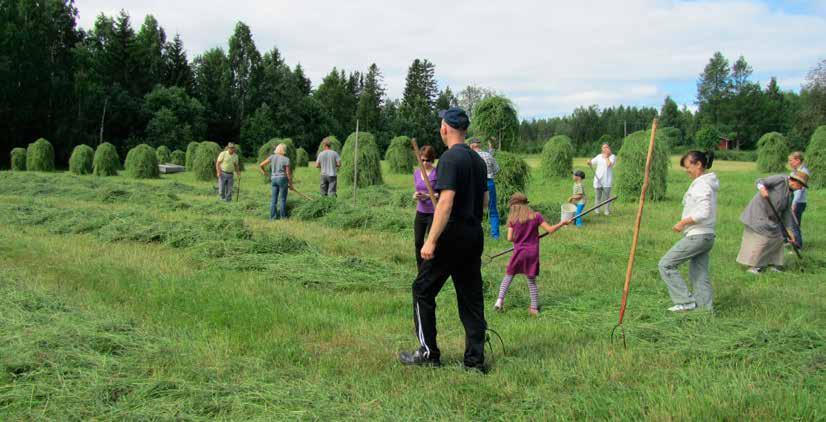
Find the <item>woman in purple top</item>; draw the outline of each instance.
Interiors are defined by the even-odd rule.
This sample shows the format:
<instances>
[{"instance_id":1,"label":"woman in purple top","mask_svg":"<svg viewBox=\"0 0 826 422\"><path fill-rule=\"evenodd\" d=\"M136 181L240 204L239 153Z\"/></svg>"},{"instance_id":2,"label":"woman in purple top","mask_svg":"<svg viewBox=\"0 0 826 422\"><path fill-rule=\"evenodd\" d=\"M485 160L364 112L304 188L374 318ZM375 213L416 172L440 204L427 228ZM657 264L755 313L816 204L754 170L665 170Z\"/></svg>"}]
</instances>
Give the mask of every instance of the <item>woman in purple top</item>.
<instances>
[{"instance_id":1,"label":"woman in purple top","mask_svg":"<svg viewBox=\"0 0 826 422\"><path fill-rule=\"evenodd\" d=\"M422 260L420 252L424 244L426 238L427 232L431 226L435 209L434 205L430 199L427 187L420 168L416 168L413 175L415 190L413 197L417 202L417 211L414 221L415 251L417 263L417 267L421 266ZM434 164L436 156L435 151L431 146L427 145L420 149L420 157L425 169L427 179L430 181L431 187L435 187L437 179L437 174ZM434 193L438 199L438 193L434 192Z\"/></svg>"},{"instance_id":2,"label":"woman in purple top","mask_svg":"<svg viewBox=\"0 0 826 422\"><path fill-rule=\"evenodd\" d=\"M538 292L536 280L540 268L539 255L539 227L551 234L564 225L570 224L571 220L566 220L552 226L546 222L541 214L532 210L528 205L528 198L523 193L516 193L511 198L509 202L508 232L507 236L508 240L514 243L514 251L506 269L506 274L500 286L499 295L494 307L497 311L502 310L505 296L514 276L520 274L526 275L530 293L530 314L534 316L538 315Z\"/></svg>"}]
</instances>

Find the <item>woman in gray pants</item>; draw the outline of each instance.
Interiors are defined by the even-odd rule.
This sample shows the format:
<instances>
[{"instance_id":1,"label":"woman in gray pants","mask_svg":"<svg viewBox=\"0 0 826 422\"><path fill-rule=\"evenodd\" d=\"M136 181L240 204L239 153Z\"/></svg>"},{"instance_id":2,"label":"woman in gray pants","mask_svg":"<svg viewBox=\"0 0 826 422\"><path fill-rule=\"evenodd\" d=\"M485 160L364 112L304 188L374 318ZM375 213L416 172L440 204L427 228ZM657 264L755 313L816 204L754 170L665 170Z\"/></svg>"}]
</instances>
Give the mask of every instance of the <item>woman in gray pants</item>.
<instances>
[{"instance_id":1,"label":"woman in gray pants","mask_svg":"<svg viewBox=\"0 0 826 422\"><path fill-rule=\"evenodd\" d=\"M685 235L659 261L659 271L674 304L669 310L673 312L684 312L699 308L713 311L713 298L712 289L708 274L710 252L714 244L717 207L717 193L719 189L719 181L714 173L705 173L711 167L713 160L713 152L690 151L681 158L680 164L693 181L683 198L683 210L681 218L671 230ZM693 284L694 294L690 292L679 271L679 265L689 260L689 275Z\"/></svg>"}]
</instances>

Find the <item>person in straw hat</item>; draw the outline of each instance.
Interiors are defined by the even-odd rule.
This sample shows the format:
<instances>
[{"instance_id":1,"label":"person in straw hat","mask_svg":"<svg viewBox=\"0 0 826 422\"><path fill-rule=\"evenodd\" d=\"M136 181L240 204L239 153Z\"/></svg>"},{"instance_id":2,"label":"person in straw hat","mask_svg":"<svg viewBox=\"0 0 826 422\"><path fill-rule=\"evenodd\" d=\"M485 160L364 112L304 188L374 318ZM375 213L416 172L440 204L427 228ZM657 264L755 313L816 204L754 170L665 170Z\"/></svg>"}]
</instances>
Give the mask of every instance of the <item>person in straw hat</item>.
<instances>
[{"instance_id":1,"label":"person in straw hat","mask_svg":"<svg viewBox=\"0 0 826 422\"><path fill-rule=\"evenodd\" d=\"M232 200L233 174L240 179L240 174L239 157L237 153L237 149L235 143L228 143L224 151L220 153L216 161L216 172L218 180L218 186L219 198L228 202Z\"/></svg>"},{"instance_id":2,"label":"person in straw hat","mask_svg":"<svg viewBox=\"0 0 826 422\"><path fill-rule=\"evenodd\" d=\"M741 221L745 227L737 262L749 267L748 272L758 274L767 269L777 272L781 272L784 261L783 244L785 239L781 224L778 220L769 202L773 205L778 214L787 228L794 226L791 210L791 202L795 191L807 187L808 174L798 171L789 176L783 175L775 175L757 180L757 192L741 215ZM784 234L793 244L797 241L793 233L790 231Z\"/></svg>"}]
</instances>

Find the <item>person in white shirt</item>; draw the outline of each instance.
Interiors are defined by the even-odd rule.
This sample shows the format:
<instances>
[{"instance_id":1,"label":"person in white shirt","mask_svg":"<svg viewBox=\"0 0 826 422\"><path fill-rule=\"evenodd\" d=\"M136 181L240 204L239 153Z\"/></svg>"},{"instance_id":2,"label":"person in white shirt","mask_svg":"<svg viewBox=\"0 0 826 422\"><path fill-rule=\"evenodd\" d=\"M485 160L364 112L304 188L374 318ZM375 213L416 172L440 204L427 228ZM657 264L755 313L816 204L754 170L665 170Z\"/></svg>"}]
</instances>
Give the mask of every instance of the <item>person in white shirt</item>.
<instances>
[{"instance_id":1,"label":"person in white shirt","mask_svg":"<svg viewBox=\"0 0 826 422\"><path fill-rule=\"evenodd\" d=\"M713 152L690 151L681 158L680 164L693 181L683 198L683 209L681 219L671 229L684 235L659 261L659 271L674 304L669 310L673 312L682 312L697 309L713 310L713 296L711 283L708 274L710 253L715 241L715 228L717 216L717 193L719 189L719 181L715 173L705 173L711 168L713 160ZM693 295L689 290L679 271L679 265L690 260L689 274L694 290Z\"/></svg>"},{"instance_id":2,"label":"person in white shirt","mask_svg":"<svg viewBox=\"0 0 826 422\"><path fill-rule=\"evenodd\" d=\"M593 183L596 193L595 198L597 204L610 198L611 192L613 173L613 169L616 163L616 157L612 152L610 147L607 143L602 145L602 152L598 155L587 162L587 165L592 168L596 165ZM606 216L610 214L610 203L595 210L597 214L603 212Z\"/></svg>"}]
</instances>

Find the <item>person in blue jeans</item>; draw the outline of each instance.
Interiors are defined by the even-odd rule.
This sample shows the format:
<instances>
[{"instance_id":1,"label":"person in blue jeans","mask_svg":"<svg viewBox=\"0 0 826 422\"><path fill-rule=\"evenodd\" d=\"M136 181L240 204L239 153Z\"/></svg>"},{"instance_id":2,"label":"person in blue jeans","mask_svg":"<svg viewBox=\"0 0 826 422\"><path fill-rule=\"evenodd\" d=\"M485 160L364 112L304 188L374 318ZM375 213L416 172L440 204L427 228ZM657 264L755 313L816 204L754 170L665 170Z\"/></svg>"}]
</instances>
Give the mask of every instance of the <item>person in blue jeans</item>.
<instances>
[{"instance_id":1,"label":"person in blue jeans","mask_svg":"<svg viewBox=\"0 0 826 422\"><path fill-rule=\"evenodd\" d=\"M576 205L576 215L582 213L587 202L584 189L582 182L585 177L585 172L578 170L573 173L573 177L574 184L572 194L567 201ZM575 220L575 224L578 228L583 226L582 216Z\"/></svg>"},{"instance_id":2,"label":"person in blue jeans","mask_svg":"<svg viewBox=\"0 0 826 422\"><path fill-rule=\"evenodd\" d=\"M488 213L488 217L491 227L491 236L495 239L499 239L499 215L497 207L497 199L494 178L501 169L493 156L493 149L490 143L488 145L488 151L481 150L481 141L477 138L470 139L470 146L485 162L487 170L487 183L489 198Z\"/></svg>"},{"instance_id":3,"label":"person in blue jeans","mask_svg":"<svg viewBox=\"0 0 826 422\"><path fill-rule=\"evenodd\" d=\"M259 164L259 170L266 176L265 167L269 165L272 190L272 194L270 206L270 220L276 220L280 218L286 218L286 203L288 190L293 188L291 167L289 158L286 155L286 144L279 144L275 149L273 154Z\"/></svg>"}]
</instances>

